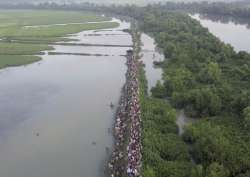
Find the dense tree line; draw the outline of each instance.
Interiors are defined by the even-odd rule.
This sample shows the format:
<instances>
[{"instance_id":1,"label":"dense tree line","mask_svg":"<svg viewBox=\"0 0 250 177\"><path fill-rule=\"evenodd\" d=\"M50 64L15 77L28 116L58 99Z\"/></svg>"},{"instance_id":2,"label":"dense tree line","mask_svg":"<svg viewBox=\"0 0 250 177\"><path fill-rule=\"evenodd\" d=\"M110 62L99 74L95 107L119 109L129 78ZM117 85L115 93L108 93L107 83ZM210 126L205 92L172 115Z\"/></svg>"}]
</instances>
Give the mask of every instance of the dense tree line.
<instances>
[{"instance_id":1,"label":"dense tree line","mask_svg":"<svg viewBox=\"0 0 250 177\"><path fill-rule=\"evenodd\" d=\"M152 90L154 96L164 99L169 98L171 104L177 108L184 108L189 115L202 119L196 123L188 127L184 135L184 140L192 146L191 153L195 161L200 167L196 176L230 177L233 176L249 176L250 164L249 111L250 99L250 69L250 55L245 52L236 53L231 46L225 44L211 34L196 21L184 14L173 12L162 12L152 8L144 11L141 28L154 36L159 47L162 48L166 59L161 65L164 71L164 85L158 83L156 87Z\"/></svg>"},{"instance_id":2,"label":"dense tree line","mask_svg":"<svg viewBox=\"0 0 250 177\"><path fill-rule=\"evenodd\" d=\"M163 51L165 56L164 62L158 63L164 71L163 79L165 83L158 82L155 88L152 89L154 98L143 97L142 103L144 134L143 147L144 145L144 152L143 156L144 160L143 166L144 176L149 177L154 176L161 177L165 176L178 177L246 177L250 175L250 135L249 131L250 99L250 55L245 52L235 52L231 46L225 44L213 35L197 21L185 14L167 10L161 10L157 7L151 6L144 7L128 6L123 6L119 7L108 7L106 11L125 16L129 16L137 20L141 30L154 36L157 44ZM191 146L192 159L195 163L191 163L189 149L177 135L175 120L174 110L165 100L167 97L170 101L171 105L179 109L185 109L186 113L194 117L201 118L196 123L187 127L182 139Z\"/></svg>"},{"instance_id":3,"label":"dense tree line","mask_svg":"<svg viewBox=\"0 0 250 177\"><path fill-rule=\"evenodd\" d=\"M176 124L176 112L174 108L164 100L156 98L152 98L147 95L147 80L145 77L145 72L143 66L141 66L140 75L139 77L140 81L140 99L142 112L143 128L143 169L142 176L149 177L162 177L166 176L177 177L186 177L191 176L195 177L199 166L194 165L190 160L190 155L188 151L188 147L182 140L180 136L178 136L178 128Z\"/></svg>"},{"instance_id":4,"label":"dense tree line","mask_svg":"<svg viewBox=\"0 0 250 177\"><path fill-rule=\"evenodd\" d=\"M143 8L131 6L114 10L121 15L127 15L137 19L141 30L150 34L155 37L158 47L162 48L165 56L164 62L156 64L161 66L164 71L163 79L165 83L158 82L155 88L151 89L155 98L147 98L143 100L144 136L144 168L145 176L173 176L230 177L246 177L250 175L250 135L249 131L250 99L250 54L243 52L235 52L231 46L223 43L206 29L201 26L199 22L182 13L166 11L162 11L156 8L150 6ZM180 145L180 139L176 138L168 139L169 136L174 135L176 136L174 119L174 115L167 113L173 109L164 101L167 97L173 106L180 109L185 109L186 113L200 120L195 123L187 127L182 139L192 147L190 151L195 164L190 163L189 155L185 152L189 151L185 144ZM161 149L162 147L166 153L170 148L170 154L186 154L180 160L173 158L169 154L165 156ZM182 148L182 153L178 152L177 147Z\"/></svg>"},{"instance_id":5,"label":"dense tree line","mask_svg":"<svg viewBox=\"0 0 250 177\"><path fill-rule=\"evenodd\" d=\"M166 11L170 11L168 10L175 11L183 11L190 12L216 15L227 16L242 18L246 18L246 19L250 17L250 5L249 1L243 1L227 3L225 2L218 2L210 3L205 1L203 2L184 3L180 3L168 2L164 4L157 4L154 6L161 10Z\"/></svg>"},{"instance_id":6,"label":"dense tree line","mask_svg":"<svg viewBox=\"0 0 250 177\"><path fill-rule=\"evenodd\" d=\"M171 2L162 3L155 3L147 5L148 8L154 7L153 8L163 12L170 11L177 11L193 13L201 13L206 14L226 16L238 18L243 18L248 19L250 16L250 2L248 1L230 2L232 3L220 2L215 2L211 3L206 1L198 2L191 2L187 3L181 2ZM119 5L115 4L99 5L92 3L87 2L79 3L57 3L47 1L49 2L35 3L28 3L0 2L0 8L7 9L13 8L14 9L25 9L29 8L34 9L55 9L78 10L88 10L100 12L104 11L107 12L115 12L122 9L124 11L119 11L118 13L127 14L127 11L134 13L140 14L142 9L134 5ZM137 13L138 9L140 11Z\"/></svg>"},{"instance_id":7,"label":"dense tree line","mask_svg":"<svg viewBox=\"0 0 250 177\"><path fill-rule=\"evenodd\" d=\"M245 52L236 53L231 46L223 43L204 28L196 21L185 15L172 12L154 15L150 14L145 14L145 18L142 27L146 32L154 34L158 46L163 49L166 59L162 66L164 70L164 78L165 82L163 86L157 84L162 93L163 88L164 89L162 97L169 97L176 107L184 107L191 115L200 117L203 116L212 116L226 112L233 113L237 115L241 115L243 111L249 104L248 96L249 92L249 75L250 55Z\"/></svg>"},{"instance_id":8,"label":"dense tree line","mask_svg":"<svg viewBox=\"0 0 250 177\"><path fill-rule=\"evenodd\" d=\"M239 18L244 18L248 19L250 16L250 2L246 0L245 1L241 1L233 2L227 3L229 2L214 2L212 3L207 1L197 2L191 2L191 1L187 3L183 2L178 2L170 1L163 3L164 2L157 3L152 1L151 4L147 5L149 7L154 7L154 8L164 12L169 11L179 11L184 12L205 13L215 15L224 15ZM58 3L51 1L46 2L36 3L29 2L31 3L26 2L20 3L22 2L0 2L0 8L7 9L25 9L29 8L34 9L56 9L79 10L86 10L99 11L97 12L110 10L113 12L119 9L127 10L135 9L140 10L134 5L126 5L110 4L98 5L94 3L86 2L79 3L71 2ZM123 13L122 11L118 13ZM135 12L137 11L132 11Z\"/></svg>"},{"instance_id":9,"label":"dense tree line","mask_svg":"<svg viewBox=\"0 0 250 177\"><path fill-rule=\"evenodd\" d=\"M250 3L244 2L246 3L233 3L229 4L225 3L213 3L206 6L199 8L200 12L204 13L213 14L222 15L226 15L234 17L249 18L250 16L250 10L249 5Z\"/></svg>"}]
</instances>

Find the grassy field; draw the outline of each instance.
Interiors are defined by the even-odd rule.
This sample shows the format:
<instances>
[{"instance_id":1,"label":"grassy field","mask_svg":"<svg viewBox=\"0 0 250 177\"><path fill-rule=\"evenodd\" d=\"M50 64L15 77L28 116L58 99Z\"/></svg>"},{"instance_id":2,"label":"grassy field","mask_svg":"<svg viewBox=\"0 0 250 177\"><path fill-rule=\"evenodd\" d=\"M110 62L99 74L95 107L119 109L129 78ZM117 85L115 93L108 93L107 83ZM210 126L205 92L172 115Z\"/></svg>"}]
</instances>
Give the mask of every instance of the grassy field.
<instances>
[{"instance_id":1,"label":"grassy field","mask_svg":"<svg viewBox=\"0 0 250 177\"><path fill-rule=\"evenodd\" d=\"M39 61L40 59L41 61L41 58L37 56L30 56L32 55L26 56L10 55L0 55L0 69L13 66L17 66L24 65Z\"/></svg>"},{"instance_id":2,"label":"grassy field","mask_svg":"<svg viewBox=\"0 0 250 177\"><path fill-rule=\"evenodd\" d=\"M39 60L39 57L33 56L41 51L54 49L48 46L49 42L50 43L61 41L68 41L65 37L69 34L77 33L86 30L90 30L112 28L116 27L120 24L113 22L104 22L112 19L104 17L88 12L60 11L38 10L0 10L0 68L4 68L4 67L21 65L31 63ZM86 24L71 24L73 23L84 23ZM99 22L97 23L86 23L87 22ZM56 25L58 24L66 24L64 25ZM42 25L49 25L47 26L40 26ZM30 26L37 26L35 27L28 27ZM14 42L13 40L18 40Z\"/></svg>"},{"instance_id":3,"label":"grassy field","mask_svg":"<svg viewBox=\"0 0 250 177\"><path fill-rule=\"evenodd\" d=\"M80 24L59 25L32 28L28 28L21 26L13 26L3 27L0 31L0 37L4 38L5 37L11 38L14 37L29 37L33 38L36 37L40 38L41 37L50 37L54 38L55 37L62 37L68 34L77 33L81 31L88 30L99 29L116 27L118 23L114 22L102 22L100 23Z\"/></svg>"},{"instance_id":4,"label":"grassy field","mask_svg":"<svg viewBox=\"0 0 250 177\"><path fill-rule=\"evenodd\" d=\"M0 55L29 55L34 54L34 55L38 53L43 50L51 50L54 48L46 45L34 44L26 44L8 43L0 43Z\"/></svg>"},{"instance_id":5,"label":"grassy field","mask_svg":"<svg viewBox=\"0 0 250 177\"><path fill-rule=\"evenodd\" d=\"M47 10L1 10L0 15L0 26L4 26L17 25L23 26L42 25L58 24L69 23L74 23L93 22L107 21L111 19L109 18L95 15L95 14L88 12L63 11L55 10L51 11Z\"/></svg>"}]
</instances>

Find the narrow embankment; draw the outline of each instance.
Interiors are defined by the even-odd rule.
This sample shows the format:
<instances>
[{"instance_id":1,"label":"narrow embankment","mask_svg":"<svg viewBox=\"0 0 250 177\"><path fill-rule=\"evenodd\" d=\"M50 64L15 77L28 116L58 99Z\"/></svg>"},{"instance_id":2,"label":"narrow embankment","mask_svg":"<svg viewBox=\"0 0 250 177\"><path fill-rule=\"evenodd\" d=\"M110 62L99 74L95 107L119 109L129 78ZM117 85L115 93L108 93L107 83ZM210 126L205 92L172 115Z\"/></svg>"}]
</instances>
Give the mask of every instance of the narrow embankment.
<instances>
[{"instance_id":1,"label":"narrow embankment","mask_svg":"<svg viewBox=\"0 0 250 177\"><path fill-rule=\"evenodd\" d=\"M192 167L188 151L188 148L178 135L178 127L176 124L176 111L166 101L148 96L147 81L143 63L140 59L141 49L140 33L136 29L132 30L133 42L133 52L128 50L127 57L127 67L126 82L123 90L119 107L117 111L114 133L115 139L115 147L110 161L108 165L111 177L124 177L128 176L135 177L143 175L155 174L161 176L167 173L169 167L173 168L173 164L177 164L175 168L175 174L179 174L184 175L185 171Z\"/></svg>"},{"instance_id":2,"label":"narrow embankment","mask_svg":"<svg viewBox=\"0 0 250 177\"><path fill-rule=\"evenodd\" d=\"M69 55L84 56L112 56L108 54L101 54L95 53L97 54L85 53L81 53L67 52L48 52L48 55Z\"/></svg>"},{"instance_id":3,"label":"narrow embankment","mask_svg":"<svg viewBox=\"0 0 250 177\"><path fill-rule=\"evenodd\" d=\"M141 136L141 116L139 96L140 93L139 88L138 71L139 73L139 64L137 59L138 45L134 42L133 52L132 50L127 51L127 65L128 69L126 75L126 82L124 86L123 91L121 98L119 107L117 111L116 117L116 121L114 131L115 141L115 145L110 162L108 165L112 177L131 176L133 177L140 176L141 166L142 153ZM132 32L133 39L135 39L135 32Z\"/></svg>"}]
</instances>

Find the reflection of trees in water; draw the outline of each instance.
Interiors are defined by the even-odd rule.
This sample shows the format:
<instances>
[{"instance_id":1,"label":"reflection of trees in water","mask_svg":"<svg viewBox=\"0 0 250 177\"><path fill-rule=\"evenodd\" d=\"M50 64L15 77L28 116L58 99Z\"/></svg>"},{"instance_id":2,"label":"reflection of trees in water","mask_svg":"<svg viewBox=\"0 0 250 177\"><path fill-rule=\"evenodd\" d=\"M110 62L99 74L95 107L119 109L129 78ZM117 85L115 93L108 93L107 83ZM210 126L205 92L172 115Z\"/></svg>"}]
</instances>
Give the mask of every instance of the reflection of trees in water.
<instances>
[{"instance_id":1,"label":"reflection of trees in water","mask_svg":"<svg viewBox=\"0 0 250 177\"><path fill-rule=\"evenodd\" d=\"M221 16L220 15L208 14L200 14L200 18L203 19L209 19L215 22L220 22L226 24L230 22L231 22L237 25L246 25L247 28L250 29L250 19L243 18L239 18L225 15Z\"/></svg>"}]
</instances>

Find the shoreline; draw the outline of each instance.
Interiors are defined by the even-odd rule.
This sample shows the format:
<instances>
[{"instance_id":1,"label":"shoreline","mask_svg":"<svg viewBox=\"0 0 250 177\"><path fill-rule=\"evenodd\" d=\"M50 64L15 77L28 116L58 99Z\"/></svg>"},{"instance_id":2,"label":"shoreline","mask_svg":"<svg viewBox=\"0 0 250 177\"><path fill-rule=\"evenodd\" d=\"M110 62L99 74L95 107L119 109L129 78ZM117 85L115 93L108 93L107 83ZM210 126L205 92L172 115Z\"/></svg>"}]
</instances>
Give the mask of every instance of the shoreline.
<instances>
[{"instance_id":1,"label":"shoreline","mask_svg":"<svg viewBox=\"0 0 250 177\"><path fill-rule=\"evenodd\" d=\"M135 40L135 35L132 31L132 36L134 44L133 51L128 49L126 57L127 59L126 65L128 67L126 75L126 82L123 88L119 105L117 109L114 131L115 144L108 166L109 173L111 177L119 177L124 176L136 177L140 176L140 173L142 165L142 161L141 128L141 116L139 96L140 93L139 88L139 81L138 77L139 71L139 64L137 56L137 43Z\"/></svg>"}]
</instances>

